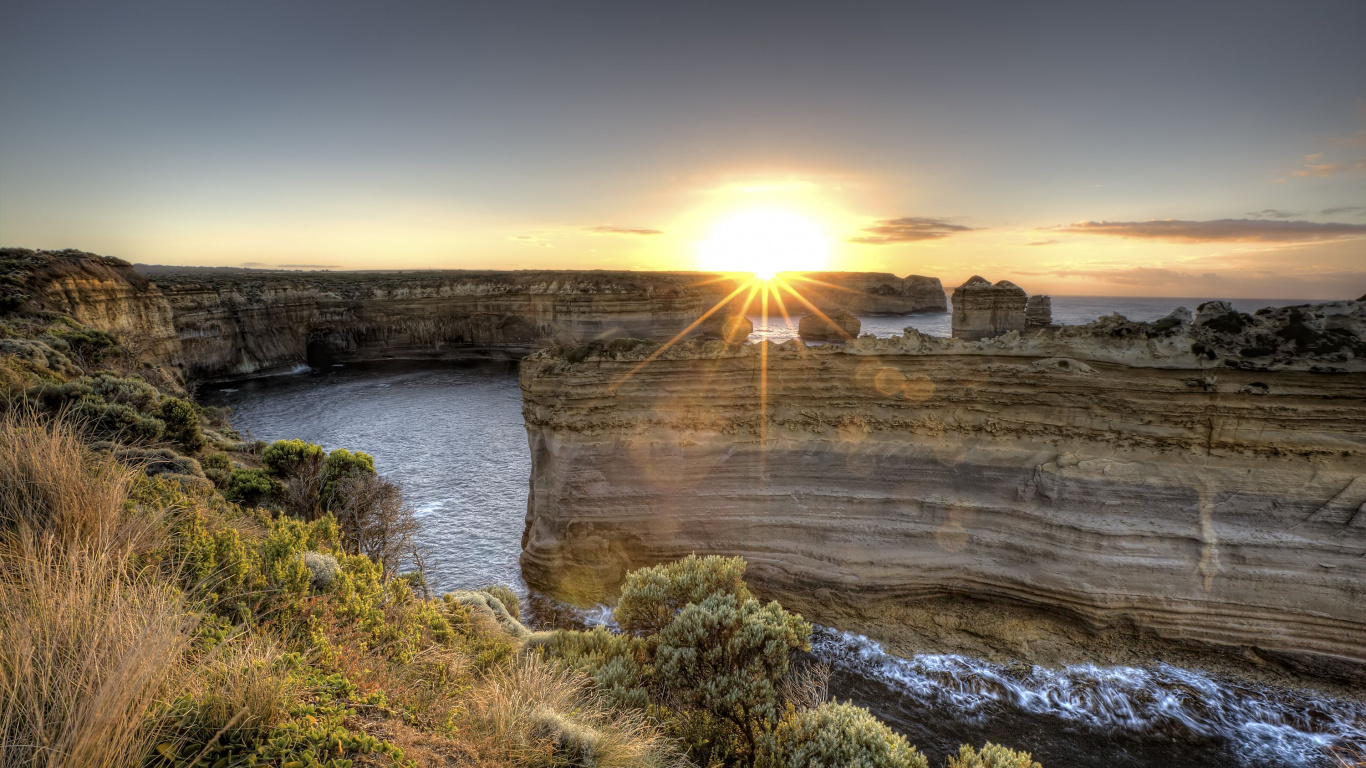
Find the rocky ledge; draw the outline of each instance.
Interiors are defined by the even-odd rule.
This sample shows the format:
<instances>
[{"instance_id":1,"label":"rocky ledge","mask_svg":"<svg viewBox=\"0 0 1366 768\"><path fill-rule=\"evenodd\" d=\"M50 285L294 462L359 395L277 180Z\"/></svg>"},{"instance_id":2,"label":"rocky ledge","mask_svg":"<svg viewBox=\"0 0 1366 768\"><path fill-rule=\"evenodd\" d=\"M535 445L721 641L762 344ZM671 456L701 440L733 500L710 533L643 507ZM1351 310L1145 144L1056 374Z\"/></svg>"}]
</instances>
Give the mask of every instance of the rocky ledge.
<instances>
[{"instance_id":1,"label":"rocky ledge","mask_svg":"<svg viewBox=\"0 0 1366 768\"><path fill-rule=\"evenodd\" d=\"M823 346L686 342L666 350L646 341L543 350L524 360L520 377L533 465L522 563L531 585L579 602L610 599L626 570L694 552L743 555L759 588L827 624L870 634L900 652L955 651L1038 662L1171 660L1186 652L1280 673L1366 681L1366 402L1366 303L1339 302L1240 314L1217 304L1148 324L1113 316L1086 326L1038 328L977 342L906 334Z\"/></svg>"}]
</instances>

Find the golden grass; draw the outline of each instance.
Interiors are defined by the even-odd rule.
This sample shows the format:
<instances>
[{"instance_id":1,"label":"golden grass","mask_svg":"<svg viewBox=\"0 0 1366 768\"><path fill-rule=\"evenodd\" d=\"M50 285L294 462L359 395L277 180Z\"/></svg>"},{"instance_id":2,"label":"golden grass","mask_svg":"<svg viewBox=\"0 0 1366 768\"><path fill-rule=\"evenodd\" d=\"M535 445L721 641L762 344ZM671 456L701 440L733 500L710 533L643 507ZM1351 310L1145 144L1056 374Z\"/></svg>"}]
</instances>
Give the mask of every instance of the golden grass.
<instances>
[{"instance_id":1,"label":"golden grass","mask_svg":"<svg viewBox=\"0 0 1366 768\"><path fill-rule=\"evenodd\" d=\"M554 667L531 655L489 672L472 693L467 734L471 749L483 765L530 766L571 764L605 768L685 766L687 762L663 733L637 712L614 710L593 690L591 682L582 675Z\"/></svg>"},{"instance_id":2,"label":"golden grass","mask_svg":"<svg viewBox=\"0 0 1366 768\"><path fill-rule=\"evenodd\" d=\"M0 766L75 766L99 768L139 764L156 734L151 712L166 690L190 634L179 591L139 570L136 555L156 539L157 525L134 514L124 503L133 472L110 460L89 456L72 428L61 423L44 424L31 415L9 413L0 422L0 744Z\"/></svg>"}]
</instances>

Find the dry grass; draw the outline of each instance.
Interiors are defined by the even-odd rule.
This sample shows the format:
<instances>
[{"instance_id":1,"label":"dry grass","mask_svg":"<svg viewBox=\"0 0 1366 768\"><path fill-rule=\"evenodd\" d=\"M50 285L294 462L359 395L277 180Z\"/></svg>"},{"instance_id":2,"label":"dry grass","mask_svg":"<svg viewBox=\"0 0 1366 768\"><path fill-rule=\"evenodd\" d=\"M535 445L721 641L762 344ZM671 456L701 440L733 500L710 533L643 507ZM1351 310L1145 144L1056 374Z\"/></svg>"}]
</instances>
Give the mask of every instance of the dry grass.
<instances>
[{"instance_id":1,"label":"dry grass","mask_svg":"<svg viewBox=\"0 0 1366 768\"><path fill-rule=\"evenodd\" d=\"M190 633L178 592L138 569L137 554L155 541L157 526L124 508L131 472L111 460L89 457L73 430L60 423L45 425L30 415L9 413L0 420L0 745L0 766L73 766L100 768L140 764L156 734L151 712L164 693Z\"/></svg>"},{"instance_id":2,"label":"dry grass","mask_svg":"<svg viewBox=\"0 0 1366 768\"><path fill-rule=\"evenodd\" d=\"M490 673L473 691L467 734L481 765L531 766L576 765L610 768L688 765L669 739L637 713L614 710L593 691L590 680L580 675L553 667L529 655Z\"/></svg>"},{"instance_id":3,"label":"dry grass","mask_svg":"<svg viewBox=\"0 0 1366 768\"><path fill-rule=\"evenodd\" d=\"M208 738L232 740L240 733L267 731L285 719L301 694L293 678L281 670L283 653L266 639L259 636L246 636L219 646L211 656L196 665L194 675L186 681L185 692L199 705L194 720Z\"/></svg>"}]
</instances>

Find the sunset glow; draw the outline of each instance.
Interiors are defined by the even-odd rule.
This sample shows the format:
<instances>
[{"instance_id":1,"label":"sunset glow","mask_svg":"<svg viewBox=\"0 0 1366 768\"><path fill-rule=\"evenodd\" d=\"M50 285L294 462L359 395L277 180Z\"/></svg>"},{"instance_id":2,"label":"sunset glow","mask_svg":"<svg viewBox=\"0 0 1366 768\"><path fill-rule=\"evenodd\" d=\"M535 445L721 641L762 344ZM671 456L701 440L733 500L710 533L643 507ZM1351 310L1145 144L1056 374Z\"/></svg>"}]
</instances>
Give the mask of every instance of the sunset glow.
<instances>
[{"instance_id":1,"label":"sunset glow","mask_svg":"<svg viewBox=\"0 0 1366 768\"><path fill-rule=\"evenodd\" d=\"M749 272L763 279L770 279L780 271L812 271L828 268L831 242L820 223L795 211L782 209L757 209L737 213L721 221L698 249L699 266L704 270Z\"/></svg>"}]
</instances>

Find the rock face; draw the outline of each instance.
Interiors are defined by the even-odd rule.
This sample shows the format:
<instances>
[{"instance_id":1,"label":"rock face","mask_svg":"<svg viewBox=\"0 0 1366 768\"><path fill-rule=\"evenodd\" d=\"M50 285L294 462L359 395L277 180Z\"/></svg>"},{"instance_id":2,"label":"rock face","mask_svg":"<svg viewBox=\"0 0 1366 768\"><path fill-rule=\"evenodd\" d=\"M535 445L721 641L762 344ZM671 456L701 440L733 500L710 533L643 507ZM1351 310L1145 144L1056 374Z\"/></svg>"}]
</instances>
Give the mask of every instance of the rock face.
<instances>
[{"instance_id":1,"label":"rock face","mask_svg":"<svg viewBox=\"0 0 1366 768\"><path fill-rule=\"evenodd\" d=\"M696 552L743 555L755 585L824 623L865 632L904 652L935 650L949 628L967 639L953 649L1043 661L1104 657L1113 638L1171 648L1221 649L1255 663L1362 681L1366 662L1366 403L1366 304L1343 302L1254 315L1234 333L1178 315L1147 325L1112 316L1089 326L1053 328L976 343L908 334L829 347L684 342L623 379L650 351L568 357L541 351L523 361L521 383L533 465L522 561L529 584L579 602L610 598L626 570ZM1281 341L1272 353L1251 363L1240 347L1261 334Z\"/></svg>"},{"instance_id":2,"label":"rock face","mask_svg":"<svg viewBox=\"0 0 1366 768\"><path fill-rule=\"evenodd\" d=\"M703 320L698 326L698 333L701 338L722 340L731 343L744 343L754 331L754 324L747 316L739 314L728 314L718 311Z\"/></svg>"},{"instance_id":3,"label":"rock face","mask_svg":"<svg viewBox=\"0 0 1366 768\"><path fill-rule=\"evenodd\" d=\"M403 273L252 273L241 275L154 272L152 276L172 307L188 375L193 378L239 375L296 366L396 358L441 359L494 355L519 357L543 346L625 337L668 338L683 330L704 311L701 297L675 278L648 273L602 272L449 272Z\"/></svg>"},{"instance_id":4,"label":"rock face","mask_svg":"<svg viewBox=\"0 0 1366 768\"><path fill-rule=\"evenodd\" d=\"M804 339L841 342L851 340L858 337L861 327L860 320L844 309L838 309L823 316L815 314L804 315L799 319L798 330L800 337Z\"/></svg>"},{"instance_id":5,"label":"rock face","mask_svg":"<svg viewBox=\"0 0 1366 768\"><path fill-rule=\"evenodd\" d=\"M1046 327L1052 324L1051 307L1051 297L1044 295L1033 295L1028 298L1025 313L1025 327Z\"/></svg>"},{"instance_id":6,"label":"rock face","mask_svg":"<svg viewBox=\"0 0 1366 768\"><path fill-rule=\"evenodd\" d=\"M826 313L841 309L860 315L899 315L917 313L934 313L947 311L946 297L939 279L916 275L901 278L889 273L839 272L811 272L807 273L779 273L782 282L775 285L785 296L790 310L797 311L806 304L789 296L789 290L799 292L806 302ZM731 278L696 282L711 304L724 300L746 277ZM743 304L746 296L742 294L731 299L731 307Z\"/></svg>"},{"instance_id":7,"label":"rock face","mask_svg":"<svg viewBox=\"0 0 1366 768\"><path fill-rule=\"evenodd\" d=\"M127 262L74 250L56 251L34 251L26 249L0 248L0 260L11 284L0 286L20 306L19 300L25 300L33 306L68 315L86 325L120 335L141 354L151 359L167 360L179 351L179 341L170 308L161 292Z\"/></svg>"},{"instance_id":8,"label":"rock face","mask_svg":"<svg viewBox=\"0 0 1366 768\"><path fill-rule=\"evenodd\" d=\"M1026 327L1026 310L1029 297L1023 289L1005 279L995 284L979 276L974 276L953 291L952 337L972 341L995 337L1011 331L1023 331Z\"/></svg>"}]
</instances>

